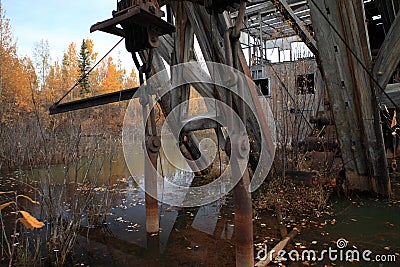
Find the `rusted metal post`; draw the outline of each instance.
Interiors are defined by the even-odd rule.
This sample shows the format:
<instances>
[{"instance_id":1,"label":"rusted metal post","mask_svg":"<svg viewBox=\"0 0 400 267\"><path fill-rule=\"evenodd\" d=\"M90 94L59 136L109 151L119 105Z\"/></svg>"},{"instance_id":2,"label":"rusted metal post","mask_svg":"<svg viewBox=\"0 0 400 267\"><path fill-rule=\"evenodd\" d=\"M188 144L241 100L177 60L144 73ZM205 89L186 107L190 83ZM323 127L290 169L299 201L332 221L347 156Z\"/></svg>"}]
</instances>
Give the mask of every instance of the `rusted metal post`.
<instances>
[{"instance_id":1,"label":"rusted metal post","mask_svg":"<svg viewBox=\"0 0 400 267\"><path fill-rule=\"evenodd\" d=\"M161 145L160 136L147 136L145 142L147 154L145 157L145 184L146 218L146 232L150 234L158 233L159 229L158 204L158 200L156 199L157 193L157 159L159 154L159 150Z\"/></svg>"},{"instance_id":2,"label":"rusted metal post","mask_svg":"<svg viewBox=\"0 0 400 267\"><path fill-rule=\"evenodd\" d=\"M232 134L231 139L232 149L237 149L238 158L231 158L232 165L231 169L233 173L239 173L241 168L246 167L243 175L233 190L235 215L234 216L235 229L236 263L237 267L254 267L253 238L252 203L251 195L248 189L250 184L250 176L247 168L247 164L250 147L245 133L239 131ZM238 57L240 31L243 23L246 6L246 2L241 1L238 17L236 19L235 26L232 30L230 37L231 42L231 46L227 45L226 49L231 51L226 52L227 63L230 64L231 59L234 68L239 69L239 55ZM241 98L243 95L243 85L238 79L238 94L239 92L237 112L243 123L246 122L246 113L245 104ZM228 103L232 105L231 98Z\"/></svg>"},{"instance_id":3,"label":"rusted metal post","mask_svg":"<svg viewBox=\"0 0 400 267\"><path fill-rule=\"evenodd\" d=\"M151 236L153 234L157 234L159 231L158 204L157 195L157 161L161 144L160 136L157 136L157 130L152 100L151 96L144 92L140 95L140 103L142 106L142 113L145 133L144 148L146 151L144 159L145 171L144 169L145 183L146 222L146 232L151 235L147 238L150 244L152 238L154 243L157 243L157 246L150 246L158 248L158 239L157 242ZM145 56L143 52L141 57L144 64L140 67L136 54L132 53L132 57L139 72L140 85L144 85L144 74L147 80L150 78L150 73L154 50L151 48Z\"/></svg>"},{"instance_id":4,"label":"rusted metal post","mask_svg":"<svg viewBox=\"0 0 400 267\"><path fill-rule=\"evenodd\" d=\"M252 210L252 201L250 192L248 190L250 182L249 173L247 169L246 169L243 176L233 190L234 202L234 210L235 212L234 217L235 231L236 263L236 267L254 267L253 242L253 233ZM240 143L240 135L232 137L232 147L238 147L243 151L250 149L247 147L243 147ZM238 159L238 162L232 164L232 172L240 172L239 164L242 159Z\"/></svg>"}]
</instances>

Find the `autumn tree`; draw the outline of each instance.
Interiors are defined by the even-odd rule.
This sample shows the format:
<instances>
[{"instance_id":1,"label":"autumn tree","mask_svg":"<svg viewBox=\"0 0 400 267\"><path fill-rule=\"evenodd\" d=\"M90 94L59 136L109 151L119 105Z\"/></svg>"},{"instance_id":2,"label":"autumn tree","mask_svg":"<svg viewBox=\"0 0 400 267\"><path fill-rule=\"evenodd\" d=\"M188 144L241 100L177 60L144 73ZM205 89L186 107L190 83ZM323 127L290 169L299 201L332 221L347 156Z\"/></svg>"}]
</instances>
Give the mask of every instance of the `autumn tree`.
<instances>
[{"instance_id":1,"label":"autumn tree","mask_svg":"<svg viewBox=\"0 0 400 267\"><path fill-rule=\"evenodd\" d=\"M61 66L62 78L63 84L62 85L63 91L67 91L70 88L75 85L79 78L79 69L77 53L76 47L75 43L72 42L68 47L67 51L64 53ZM73 92L71 95L72 99L73 97Z\"/></svg>"},{"instance_id":2,"label":"autumn tree","mask_svg":"<svg viewBox=\"0 0 400 267\"><path fill-rule=\"evenodd\" d=\"M101 87L102 93L105 93L114 92L122 89L124 84L124 70L121 69L117 67L117 66L114 62L112 57L108 57L106 62L105 65L105 76L103 81L102 82Z\"/></svg>"},{"instance_id":3,"label":"autumn tree","mask_svg":"<svg viewBox=\"0 0 400 267\"><path fill-rule=\"evenodd\" d=\"M64 85L62 79L63 79L62 70L62 69L58 61L55 61L50 67L49 73L46 78L45 85L46 83L46 90L48 91L49 95L50 101L54 102L59 99L62 95L61 94L61 90Z\"/></svg>"},{"instance_id":4,"label":"autumn tree","mask_svg":"<svg viewBox=\"0 0 400 267\"><path fill-rule=\"evenodd\" d=\"M0 122L9 124L16 120L20 120L21 118L20 114L31 111L31 103L29 102L31 86L35 81L29 80L36 77L34 70L25 68L27 60L18 58L16 45L13 38L9 21L0 3Z\"/></svg>"},{"instance_id":5,"label":"autumn tree","mask_svg":"<svg viewBox=\"0 0 400 267\"><path fill-rule=\"evenodd\" d=\"M137 74L134 69L132 69L129 75L126 76L124 80L124 87L127 88L131 88L138 87L139 85Z\"/></svg>"},{"instance_id":6,"label":"autumn tree","mask_svg":"<svg viewBox=\"0 0 400 267\"><path fill-rule=\"evenodd\" d=\"M11 77L9 68L13 60L16 56L16 48L15 43L12 36L9 20L6 16L5 12L0 2L0 105L0 117L4 114L6 106L4 105L10 93L8 89L9 82Z\"/></svg>"},{"instance_id":7,"label":"autumn tree","mask_svg":"<svg viewBox=\"0 0 400 267\"><path fill-rule=\"evenodd\" d=\"M43 40L43 39L34 44L33 55L34 64L38 78L39 82L39 86L42 91L45 83L46 78L49 73L51 64L50 50L48 40Z\"/></svg>"}]
</instances>

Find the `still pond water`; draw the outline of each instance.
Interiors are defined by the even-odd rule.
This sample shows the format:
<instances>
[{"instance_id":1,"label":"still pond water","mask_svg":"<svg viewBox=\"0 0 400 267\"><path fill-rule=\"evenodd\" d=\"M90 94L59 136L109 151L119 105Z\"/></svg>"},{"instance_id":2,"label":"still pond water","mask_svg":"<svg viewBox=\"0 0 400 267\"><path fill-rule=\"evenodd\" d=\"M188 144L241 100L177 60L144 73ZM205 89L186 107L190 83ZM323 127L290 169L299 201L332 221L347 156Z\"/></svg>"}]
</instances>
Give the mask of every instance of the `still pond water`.
<instances>
[{"instance_id":1,"label":"still pond water","mask_svg":"<svg viewBox=\"0 0 400 267\"><path fill-rule=\"evenodd\" d=\"M89 166L88 178L98 178L98 184L118 184L118 192L102 229L92 229L88 232L84 230L78 238L74 259L78 265L85 266L235 266L235 258L233 212L233 203L230 193L223 199L201 207L189 208L177 208L159 202L160 232L159 236L147 236L145 229L145 209L144 192L134 178L143 182L143 154L138 152L133 173L128 171L121 148L111 157L99 156L92 161L88 159L82 161L77 169L69 172L69 180L84 176ZM397 262L388 263L331 261L326 256L324 262L303 261L299 263L283 262L287 266L301 266L305 265L322 266L400 266L400 205L398 201L388 201L373 199L364 199L353 196L352 199L332 198L332 211L320 218L307 218L301 233L293 240L292 249L312 249L318 252L328 248L337 249L336 242L339 238L347 239L346 247L361 251L371 250L373 254L392 255L396 256ZM254 220L256 236L255 241L268 241L268 248L272 248L280 240L275 216L266 214ZM164 176L171 181L187 184L192 181L194 175L181 171L177 171L166 162L162 162ZM65 176L65 166L57 165L50 168L51 176L60 179L56 182L62 183ZM47 169L39 168L26 174L29 179L37 179L46 175ZM11 174L0 176L2 187L16 186L16 182L7 182ZM162 189L159 198L182 197L179 193L163 195ZM393 183L396 191L399 187L399 179Z\"/></svg>"}]
</instances>

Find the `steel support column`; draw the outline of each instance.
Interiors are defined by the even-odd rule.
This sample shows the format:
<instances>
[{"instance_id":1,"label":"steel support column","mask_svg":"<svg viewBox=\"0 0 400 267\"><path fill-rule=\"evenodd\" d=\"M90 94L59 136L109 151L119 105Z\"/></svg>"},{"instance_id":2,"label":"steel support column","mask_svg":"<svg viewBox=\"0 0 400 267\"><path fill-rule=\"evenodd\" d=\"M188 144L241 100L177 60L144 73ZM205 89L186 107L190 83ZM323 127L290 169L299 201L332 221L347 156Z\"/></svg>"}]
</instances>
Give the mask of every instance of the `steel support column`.
<instances>
[{"instance_id":1,"label":"steel support column","mask_svg":"<svg viewBox=\"0 0 400 267\"><path fill-rule=\"evenodd\" d=\"M157 194L157 161L161 144L160 137L158 136L147 136L145 142L147 154L145 157L145 188L146 218L146 232L150 234L158 233L159 229L158 205Z\"/></svg>"}]
</instances>

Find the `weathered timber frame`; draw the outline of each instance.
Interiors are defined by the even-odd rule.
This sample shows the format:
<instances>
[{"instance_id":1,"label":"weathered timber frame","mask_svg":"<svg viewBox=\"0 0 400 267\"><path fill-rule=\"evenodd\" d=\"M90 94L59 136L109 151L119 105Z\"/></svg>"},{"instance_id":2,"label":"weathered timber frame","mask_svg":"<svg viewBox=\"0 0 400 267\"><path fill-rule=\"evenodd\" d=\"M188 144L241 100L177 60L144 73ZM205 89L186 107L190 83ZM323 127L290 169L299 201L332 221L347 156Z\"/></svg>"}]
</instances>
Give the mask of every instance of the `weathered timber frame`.
<instances>
[{"instance_id":1,"label":"weathered timber frame","mask_svg":"<svg viewBox=\"0 0 400 267\"><path fill-rule=\"evenodd\" d=\"M362 0L338 1L322 1L311 0L310 6L319 54L319 58L323 75L331 103L344 165L350 188L365 191L373 191L379 194L387 196L391 194L390 182L388 174L386 157L383 142L382 128L380 124L379 111L374 86L367 70L371 69L372 61L365 21L364 5Z\"/></svg>"}]
</instances>

